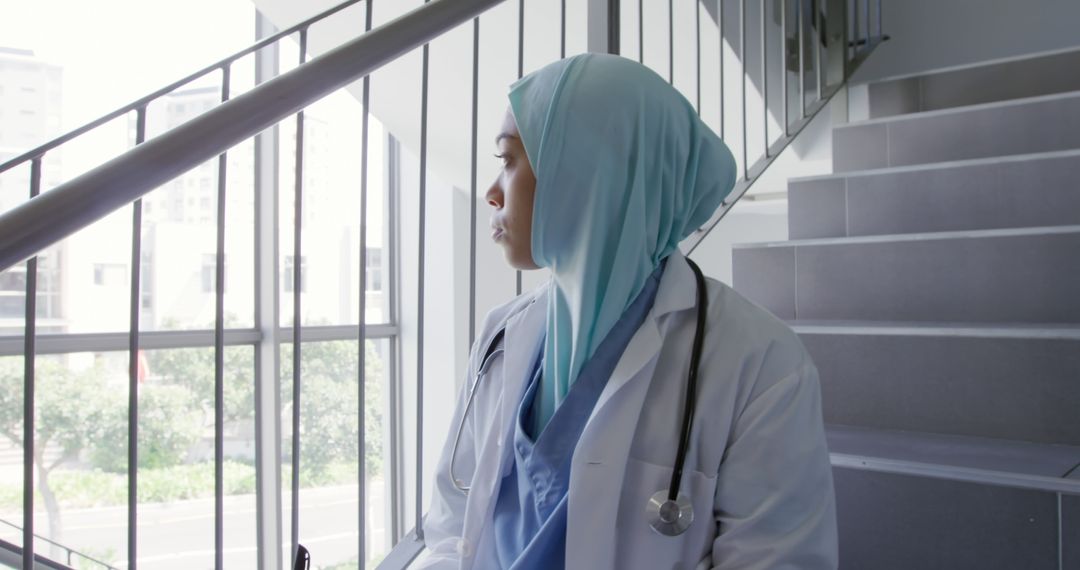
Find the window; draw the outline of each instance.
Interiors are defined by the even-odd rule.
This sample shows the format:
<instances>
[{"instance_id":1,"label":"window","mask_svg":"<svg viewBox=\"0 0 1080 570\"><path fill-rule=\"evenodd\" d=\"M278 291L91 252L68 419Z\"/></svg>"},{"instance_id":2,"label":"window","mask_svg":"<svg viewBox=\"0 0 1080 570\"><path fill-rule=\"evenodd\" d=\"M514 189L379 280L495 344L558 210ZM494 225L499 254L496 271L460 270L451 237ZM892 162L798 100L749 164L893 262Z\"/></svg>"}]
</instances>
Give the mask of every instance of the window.
<instances>
[{"instance_id":1,"label":"window","mask_svg":"<svg viewBox=\"0 0 1080 570\"><path fill-rule=\"evenodd\" d=\"M93 281L94 285L103 286L123 286L126 282L126 268L124 264L110 263L97 263L93 265Z\"/></svg>"},{"instance_id":2,"label":"window","mask_svg":"<svg viewBox=\"0 0 1080 570\"><path fill-rule=\"evenodd\" d=\"M215 293L216 266L216 254L204 254L202 258L201 277L202 293ZM225 271L225 280L223 284L223 293L227 286L227 282L228 270ZM223 260L227 264L227 258Z\"/></svg>"},{"instance_id":3,"label":"window","mask_svg":"<svg viewBox=\"0 0 1080 570\"><path fill-rule=\"evenodd\" d=\"M10 269L0 273L0 291L4 291L25 292L26 286L26 272L25 265L20 265L12 266Z\"/></svg>"},{"instance_id":4,"label":"window","mask_svg":"<svg viewBox=\"0 0 1080 570\"><path fill-rule=\"evenodd\" d=\"M381 257L382 249L377 247L370 247L366 249L366 262L365 273L366 279L365 284L367 292L382 292L382 262Z\"/></svg>"},{"instance_id":5,"label":"window","mask_svg":"<svg viewBox=\"0 0 1080 570\"><path fill-rule=\"evenodd\" d=\"M294 256L285 256L284 273L283 283L285 292L289 293L293 293L294 273ZM307 282L306 275L307 271L306 262L306 256L300 256L300 292L303 293L307 291Z\"/></svg>"}]
</instances>

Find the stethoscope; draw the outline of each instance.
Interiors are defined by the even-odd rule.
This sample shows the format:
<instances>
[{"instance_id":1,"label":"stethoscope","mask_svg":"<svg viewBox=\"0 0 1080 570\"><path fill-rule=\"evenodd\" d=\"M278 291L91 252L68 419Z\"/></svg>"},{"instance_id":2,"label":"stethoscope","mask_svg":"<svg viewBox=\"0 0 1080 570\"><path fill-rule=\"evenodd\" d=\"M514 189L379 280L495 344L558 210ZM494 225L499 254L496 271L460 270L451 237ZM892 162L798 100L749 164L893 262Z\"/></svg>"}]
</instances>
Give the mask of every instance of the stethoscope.
<instances>
[{"instance_id":1,"label":"stethoscope","mask_svg":"<svg viewBox=\"0 0 1080 570\"><path fill-rule=\"evenodd\" d=\"M651 496L646 506L646 514L650 527L661 535L676 536L686 531L694 520L693 508L687 496L679 493L681 481L693 423L698 369L702 349L707 308L706 288L703 275L699 267L692 260L686 259L694 273L697 286L697 312L695 336L693 342L681 428L680 438L674 468L668 489L660 490ZM455 462L464 424L473 403L479 382L505 334L505 328L501 328L493 337L488 345L471 387L465 409L459 422L451 453L449 465L450 478L455 488L467 495L471 488L455 476Z\"/></svg>"}]
</instances>

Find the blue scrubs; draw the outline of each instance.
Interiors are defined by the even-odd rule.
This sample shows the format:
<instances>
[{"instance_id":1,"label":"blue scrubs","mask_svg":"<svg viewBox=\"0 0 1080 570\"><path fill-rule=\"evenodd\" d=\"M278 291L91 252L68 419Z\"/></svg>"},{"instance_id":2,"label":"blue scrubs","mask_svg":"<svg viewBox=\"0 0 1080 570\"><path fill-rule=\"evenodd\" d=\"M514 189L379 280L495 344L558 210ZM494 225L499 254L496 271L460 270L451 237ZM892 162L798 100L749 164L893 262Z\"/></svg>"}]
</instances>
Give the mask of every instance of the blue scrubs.
<instances>
[{"instance_id":1,"label":"blue scrubs","mask_svg":"<svg viewBox=\"0 0 1080 570\"><path fill-rule=\"evenodd\" d=\"M592 357L585 363L577 379L545 427L534 420L536 396L542 370L542 349L537 356L533 374L518 410L514 439L515 461L510 471L502 480L492 522L494 552L478 552L477 567L522 570L534 569L553 570L565 567L565 550L567 503L571 458L592 410L624 350L652 307L666 258L647 280L642 290L606 336Z\"/></svg>"}]
</instances>

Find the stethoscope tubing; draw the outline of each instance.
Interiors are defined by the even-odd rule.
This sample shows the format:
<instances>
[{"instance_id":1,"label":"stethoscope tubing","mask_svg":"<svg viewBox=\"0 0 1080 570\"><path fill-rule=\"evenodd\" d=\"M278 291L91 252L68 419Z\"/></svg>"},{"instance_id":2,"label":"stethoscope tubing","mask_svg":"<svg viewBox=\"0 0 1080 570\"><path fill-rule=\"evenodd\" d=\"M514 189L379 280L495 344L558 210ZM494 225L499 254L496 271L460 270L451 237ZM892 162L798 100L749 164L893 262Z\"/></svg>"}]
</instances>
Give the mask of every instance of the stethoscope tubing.
<instances>
[{"instance_id":1,"label":"stethoscope tubing","mask_svg":"<svg viewBox=\"0 0 1080 570\"><path fill-rule=\"evenodd\" d=\"M698 370L703 344L705 320L708 309L707 292L703 275L696 263L687 257L687 261L694 273L697 286L697 314L695 335L692 347L691 364L689 369L680 437L674 469L669 487L668 500L673 501L677 499L680 486L695 414Z\"/></svg>"},{"instance_id":2,"label":"stethoscope tubing","mask_svg":"<svg viewBox=\"0 0 1080 570\"><path fill-rule=\"evenodd\" d=\"M449 472L452 483L461 493L468 494L471 487L455 477L455 466L458 446L463 432L464 424L471 408L477 392L478 385L488 363L495 353L498 346L505 334L505 328L500 328L489 343L484 356L478 368L476 376L471 387L464 411L458 425L454 441L452 446L449 467Z\"/></svg>"},{"instance_id":3,"label":"stethoscope tubing","mask_svg":"<svg viewBox=\"0 0 1080 570\"><path fill-rule=\"evenodd\" d=\"M666 496L666 502L660 499L665 496L660 491L650 499L646 509L650 519L650 526L659 533L669 536L681 534L693 520L693 509L687 498L678 496L693 426L696 405L698 372L705 331L705 323L708 311L707 290L703 274L695 262L686 258L695 276L697 300L696 324L686 388L679 440L674 467ZM465 421L474 402L480 381L488 364L505 334L505 327L498 330L489 343L472 384L452 447L449 465L450 478L455 488L467 495L471 487L455 477L455 463Z\"/></svg>"}]
</instances>

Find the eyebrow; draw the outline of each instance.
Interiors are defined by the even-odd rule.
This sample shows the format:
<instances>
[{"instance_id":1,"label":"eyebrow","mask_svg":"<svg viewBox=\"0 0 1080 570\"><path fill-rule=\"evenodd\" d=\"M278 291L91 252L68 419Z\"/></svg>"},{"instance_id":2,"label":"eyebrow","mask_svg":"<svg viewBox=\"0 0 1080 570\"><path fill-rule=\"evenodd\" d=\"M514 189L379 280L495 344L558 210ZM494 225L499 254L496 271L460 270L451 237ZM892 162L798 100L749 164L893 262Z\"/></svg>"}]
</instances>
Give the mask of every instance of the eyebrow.
<instances>
[{"instance_id":1,"label":"eyebrow","mask_svg":"<svg viewBox=\"0 0 1080 570\"><path fill-rule=\"evenodd\" d=\"M495 138L495 145L497 146L501 140L506 139L519 139L519 137L513 134L506 132L498 134Z\"/></svg>"}]
</instances>

